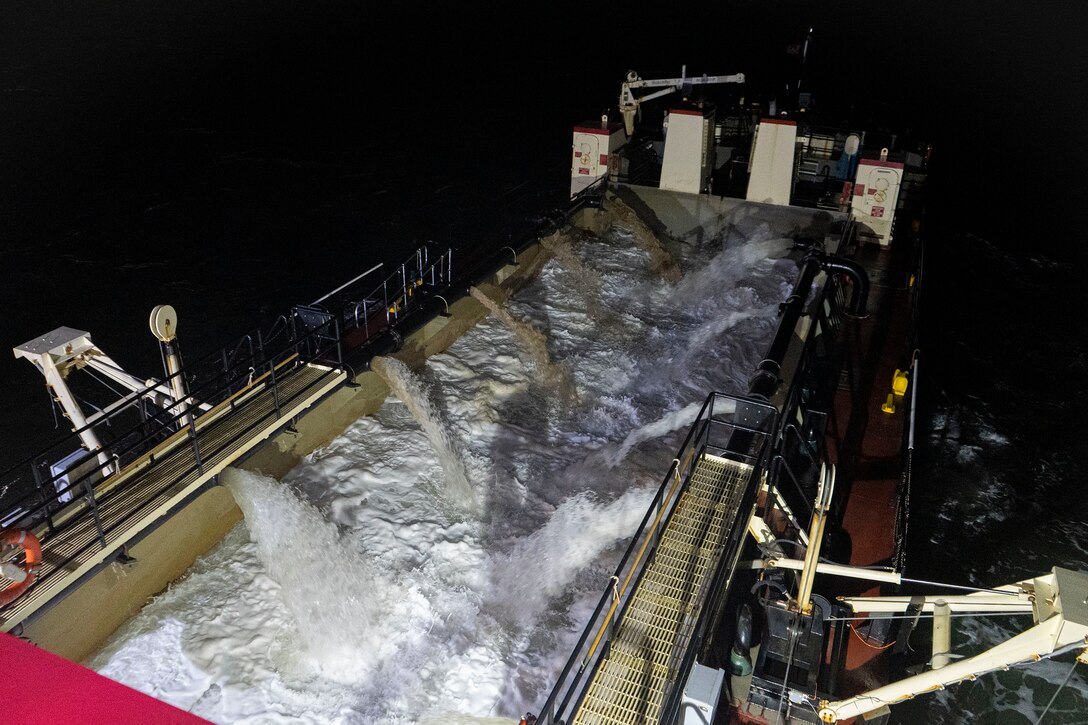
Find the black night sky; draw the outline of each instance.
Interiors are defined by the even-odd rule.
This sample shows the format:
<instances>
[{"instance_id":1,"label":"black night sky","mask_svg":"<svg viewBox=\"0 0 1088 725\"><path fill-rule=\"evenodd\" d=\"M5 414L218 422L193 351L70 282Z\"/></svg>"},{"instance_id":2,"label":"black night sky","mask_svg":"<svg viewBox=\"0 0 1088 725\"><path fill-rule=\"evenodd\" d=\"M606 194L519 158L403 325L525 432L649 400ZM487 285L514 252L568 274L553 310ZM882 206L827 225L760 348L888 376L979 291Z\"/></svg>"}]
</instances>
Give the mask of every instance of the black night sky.
<instances>
[{"instance_id":1,"label":"black night sky","mask_svg":"<svg viewBox=\"0 0 1088 725\"><path fill-rule=\"evenodd\" d=\"M1088 2L705 3L689 6L549 5L547 10L492 2L459 5L413 2L379 10L373 3L237 0L172 3L123 1L104 4L7 2L0 37L0 348L9 348L61 324L84 329L125 365L155 375L160 361L143 323L150 307L166 301L178 308L188 349L213 348L298 302L313 298L379 258L399 257L429 239L471 250L503 238L510 218L556 206L565 195L570 127L610 106L628 69L649 77L674 77L685 63L690 74L746 72L750 97L769 99L796 71L783 50L815 29L804 81L822 107L838 109L844 121L872 128L887 123L933 140L931 234L974 233L1012 254L1078 265L1088 257L1079 216L1088 192L1088 153L1082 129L1088 104L1088 44L1083 42ZM28 365L0 355L3 460L12 461L52 426L40 380ZM1050 309L1025 313L1072 316L1073 290ZM976 291L966 301L953 283L947 304L980 304ZM1082 334L1085 326L1071 319L1063 334Z\"/></svg>"},{"instance_id":2,"label":"black night sky","mask_svg":"<svg viewBox=\"0 0 1088 725\"><path fill-rule=\"evenodd\" d=\"M91 257L116 246L153 255L159 233L199 250L206 238L185 215L152 231L140 220L148 206L185 199L204 202L199 215L236 243L289 245L315 231L304 210L323 196L367 191L402 183L406 196L395 214L404 236L431 235L443 218L418 212L430 173L455 178L486 155L513 177L565 171L551 156L565 157L565 127L611 100L625 71L634 67L645 77L669 77L685 62L692 73L746 71L754 88L769 94L788 74L784 47L816 28L807 73L819 104L854 110L859 122L882 116L928 134L936 143L950 199L942 210L968 229L1051 254L1081 247L1061 225L1083 197L1086 155L1079 135L1087 104L1083 75L1088 53L1081 37L1088 13L1083 2L914 3L709 3L672 7L553 5L544 12L503 3L403 3L395 12L359 2L229 2L71 4L10 2L0 34L0 128L5 171L0 188L4 248L75 245ZM238 153L324 154L327 164L351 165L351 152L372 158L392 143L410 171L357 170L349 182L322 186L287 169L267 177L262 199L209 199L210 191L233 183L222 157ZM383 235L382 223L365 205L356 206L355 222L323 218L328 234L357 238ZM1040 220L1051 229L1039 241Z\"/></svg>"}]
</instances>

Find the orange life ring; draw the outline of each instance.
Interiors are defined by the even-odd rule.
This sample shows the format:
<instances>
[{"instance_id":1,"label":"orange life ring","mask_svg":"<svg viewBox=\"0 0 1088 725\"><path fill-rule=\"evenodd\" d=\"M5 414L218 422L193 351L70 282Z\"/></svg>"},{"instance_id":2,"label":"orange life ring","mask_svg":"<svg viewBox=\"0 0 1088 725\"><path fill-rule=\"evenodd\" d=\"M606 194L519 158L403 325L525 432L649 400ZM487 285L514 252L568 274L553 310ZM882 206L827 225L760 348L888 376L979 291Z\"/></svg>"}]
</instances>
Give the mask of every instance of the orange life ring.
<instances>
[{"instance_id":1,"label":"orange life ring","mask_svg":"<svg viewBox=\"0 0 1088 725\"><path fill-rule=\"evenodd\" d=\"M42 555L40 542L33 533L24 529L10 529L0 532L0 545L21 547L24 551L24 561L22 568L25 575L22 581L14 581L6 588L0 591L0 607L6 606L17 599L28 589L35 579L39 571Z\"/></svg>"}]
</instances>

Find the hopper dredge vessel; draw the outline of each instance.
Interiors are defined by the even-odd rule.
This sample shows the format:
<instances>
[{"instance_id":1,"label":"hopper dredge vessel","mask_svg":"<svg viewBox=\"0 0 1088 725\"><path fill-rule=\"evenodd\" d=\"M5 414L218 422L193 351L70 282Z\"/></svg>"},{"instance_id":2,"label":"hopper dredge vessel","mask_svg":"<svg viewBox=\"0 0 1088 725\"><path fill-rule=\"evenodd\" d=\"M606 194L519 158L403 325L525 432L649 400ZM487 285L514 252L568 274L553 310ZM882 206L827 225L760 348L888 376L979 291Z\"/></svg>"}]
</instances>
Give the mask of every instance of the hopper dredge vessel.
<instances>
[{"instance_id":1,"label":"hopper dredge vessel","mask_svg":"<svg viewBox=\"0 0 1088 725\"><path fill-rule=\"evenodd\" d=\"M527 224L519 238L472 261L427 244L393 269L379 265L199 361L182 361L174 308L157 306L149 322L164 359L162 379L130 375L83 331L61 326L14 349L38 369L73 435L0 476L4 498L0 521L0 628L7 659L97 693L102 720L155 711L156 722L203 722L41 650L79 661L221 539L241 515L217 478L226 467L247 462L273 473L285 471L360 416L376 411L386 393L368 371L374 357L395 353L419 360L446 349L489 310L473 300L484 285L498 301L526 285L549 257L551 235L577 227L598 235L614 223L630 230L665 280L683 277L669 251L726 237L737 225L784 219L793 227L793 246L775 264L788 269L793 283L778 305L775 331L743 390L710 391L673 461L663 461L661 485L544 702L524 703L527 723L751 723L887 721L895 703L991 672L1071 652L1088 661L1088 575L1060 568L988 589L920 582L907 576L906 557L921 355L916 328L922 282L922 218L929 149L906 137L821 124L806 95L785 113L743 103L743 74L689 77L683 70L677 78L644 79L632 71L622 83L617 108L572 130L570 205ZM988 651L958 660L950 650L957 616L1030 613L1034 625ZM62 701L43 701L28 692L10 695L10 710L63 721ZM908 640L917 648L928 631L932 656L919 671L907 671ZM89 396L77 379L88 375L124 392L111 399ZM88 606L108 596L115 607Z\"/></svg>"},{"instance_id":2,"label":"hopper dredge vessel","mask_svg":"<svg viewBox=\"0 0 1088 725\"><path fill-rule=\"evenodd\" d=\"M573 128L571 194L636 211L647 235L682 243L702 238L741 205L786 205L814 211L790 254L797 280L781 306L775 337L741 394L710 393L581 637L544 705L524 717L541 725L557 723L679 723L888 722L894 704L982 675L1069 652L1088 663L1088 575L1057 567L1033 577L987 589L909 579L905 567L920 360L916 328L922 282L922 196L931 150L912 139L820 125L805 93L789 111L767 116L741 101L715 107L706 89L743 83L743 74L646 80L632 71L621 86L617 114ZM956 616L1031 613L1035 625L987 651L959 660L950 651ZM911 674L904 667L908 641L916 628L932 631L931 659ZM652 111L647 105L667 95L672 102Z\"/></svg>"}]
</instances>

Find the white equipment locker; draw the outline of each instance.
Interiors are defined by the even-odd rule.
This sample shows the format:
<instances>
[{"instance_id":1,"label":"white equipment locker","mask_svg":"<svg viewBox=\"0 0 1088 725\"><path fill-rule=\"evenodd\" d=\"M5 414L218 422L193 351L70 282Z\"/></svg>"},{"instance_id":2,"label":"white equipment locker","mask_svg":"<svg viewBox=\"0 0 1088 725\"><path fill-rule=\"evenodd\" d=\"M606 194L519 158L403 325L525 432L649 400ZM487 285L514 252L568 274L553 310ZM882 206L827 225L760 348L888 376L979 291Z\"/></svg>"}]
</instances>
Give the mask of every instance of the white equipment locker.
<instances>
[{"instance_id":1,"label":"white equipment locker","mask_svg":"<svg viewBox=\"0 0 1088 725\"><path fill-rule=\"evenodd\" d=\"M609 173L609 164L613 154L627 142L627 136L622 122L611 123L604 116L598 126L588 123L574 127L573 133L571 176L571 198L596 182Z\"/></svg>"},{"instance_id":2,"label":"white equipment locker","mask_svg":"<svg viewBox=\"0 0 1088 725\"><path fill-rule=\"evenodd\" d=\"M883 246L890 245L895 211L904 168L902 163L868 159L861 159L859 163L852 196L851 213L858 227L858 235L862 242L876 242Z\"/></svg>"},{"instance_id":3,"label":"white equipment locker","mask_svg":"<svg viewBox=\"0 0 1088 725\"><path fill-rule=\"evenodd\" d=\"M789 205L793 186L797 133L796 122L784 119L764 118L757 127L751 160L750 173L746 196L746 200L781 205Z\"/></svg>"},{"instance_id":4,"label":"white equipment locker","mask_svg":"<svg viewBox=\"0 0 1088 725\"><path fill-rule=\"evenodd\" d=\"M659 185L661 189L698 194L708 187L713 166L715 115L712 108L686 107L671 109L668 116L662 167Z\"/></svg>"}]
</instances>

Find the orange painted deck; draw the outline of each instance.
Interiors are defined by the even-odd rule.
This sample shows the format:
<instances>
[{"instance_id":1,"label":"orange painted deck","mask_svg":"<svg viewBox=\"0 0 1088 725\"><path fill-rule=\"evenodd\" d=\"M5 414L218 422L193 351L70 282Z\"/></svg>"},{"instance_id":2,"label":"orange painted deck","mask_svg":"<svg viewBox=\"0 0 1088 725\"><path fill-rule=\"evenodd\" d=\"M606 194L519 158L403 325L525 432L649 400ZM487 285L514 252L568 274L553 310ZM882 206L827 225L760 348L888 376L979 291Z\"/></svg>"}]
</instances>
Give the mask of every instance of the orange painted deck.
<instances>
[{"instance_id":1,"label":"orange painted deck","mask_svg":"<svg viewBox=\"0 0 1088 725\"><path fill-rule=\"evenodd\" d=\"M900 488L904 462L904 443L910 412L905 400L896 400L894 414L881 410L891 392L894 373L909 368L912 355L912 287L910 283L910 240L900 248L862 247L855 259L867 269L872 283L868 318L848 321L845 335L849 376L840 387L835 400L835 430L829 430L829 454L849 488L839 493L846 501L842 524L851 541L850 565L861 567L894 565ZM873 661L884 649L867 643L855 632L848 642L845 687L863 689L880 679L879 663ZM853 591L841 593L865 596L880 596L882 587L858 580Z\"/></svg>"}]
</instances>

